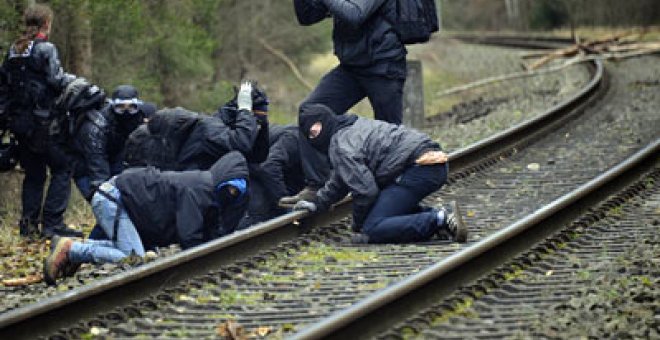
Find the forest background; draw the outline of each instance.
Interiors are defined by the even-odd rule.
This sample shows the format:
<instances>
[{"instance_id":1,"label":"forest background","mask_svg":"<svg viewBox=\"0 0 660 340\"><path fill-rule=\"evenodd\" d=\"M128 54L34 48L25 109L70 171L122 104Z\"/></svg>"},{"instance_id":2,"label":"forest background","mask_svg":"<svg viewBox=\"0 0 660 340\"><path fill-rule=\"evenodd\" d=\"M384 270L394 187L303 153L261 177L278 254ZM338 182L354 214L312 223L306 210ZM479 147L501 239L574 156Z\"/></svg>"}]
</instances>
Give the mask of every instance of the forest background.
<instances>
[{"instance_id":1,"label":"forest background","mask_svg":"<svg viewBox=\"0 0 660 340\"><path fill-rule=\"evenodd\" d=\"M51 40L58 46L65 71L85 77L110 92L118 84L132 84L138 87L144 99L155 102L161 107L181 106L195 111L211 112L231 97L233 85L246 78L258 80L266 89L272 101L271 112L275 121L288 122L294 119L297 107L320 77L337 63L331 52L331 19L309 27L300 27L295 17L292 0L52 0L40 2L49 4L55 13ZM579 26L647 26L660 24L660 0L438 0L443 30L500 30L537 31ZM21 13L33 0L0 0L0 45L3 55L20 31ZM300 69L301 74L296 76L292 68ZM362 105L363 110L369 110L368 105Z\"/></svg>"}]
</instances>

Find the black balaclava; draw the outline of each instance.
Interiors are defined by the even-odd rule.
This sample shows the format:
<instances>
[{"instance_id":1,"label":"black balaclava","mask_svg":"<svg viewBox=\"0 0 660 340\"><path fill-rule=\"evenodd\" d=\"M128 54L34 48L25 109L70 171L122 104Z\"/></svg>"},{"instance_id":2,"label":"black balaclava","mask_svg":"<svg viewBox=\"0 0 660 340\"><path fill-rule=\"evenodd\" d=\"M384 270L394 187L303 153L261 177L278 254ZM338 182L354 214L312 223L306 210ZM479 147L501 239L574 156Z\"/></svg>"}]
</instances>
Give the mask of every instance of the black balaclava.
<instances>
[{"instance_id":1,"label":"black balaclava","mask_svg":"<svg viewBox=\"0 0 660 340\"><path fill-rule=\"evenodd\" d=\"M135 114L131 114L125 113L121 115L117 115L117 121L120 132L127 135L139 126L144 121L144 115L139 111ZM116 87L112 94L112 101L131 100L135 100L139 110L142 106L142 102L138 100L139 96L138 90L134 86L128 85L121 85Z\"/></svg>"},{"instance_id":2,"label":"black balaclava","mask_svg":"<svg viewBox=\"0 0 660 340\"><path fill-rule=\"evenodd\" d=\"M337 115L328 107L322 104L303 104L300 109L299 118L299 129L304 136L314 148L327 155L332 136L338 131L343 128L351 125L357 120L357 116L347 114L341 115ZM322 126L320 134L315 138L310 138L309 135L310 128L317 122L321 122Z\"/></svg>"}]
</instances>

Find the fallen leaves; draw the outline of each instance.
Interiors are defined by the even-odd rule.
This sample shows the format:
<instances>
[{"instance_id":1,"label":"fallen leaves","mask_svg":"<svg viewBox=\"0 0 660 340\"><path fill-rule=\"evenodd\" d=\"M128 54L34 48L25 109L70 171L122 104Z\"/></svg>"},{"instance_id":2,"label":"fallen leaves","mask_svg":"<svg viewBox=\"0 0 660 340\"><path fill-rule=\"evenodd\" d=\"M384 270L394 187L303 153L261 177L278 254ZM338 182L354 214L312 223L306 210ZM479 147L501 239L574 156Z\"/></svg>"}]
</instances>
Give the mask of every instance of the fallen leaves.
<instances>
[{"instance_id":1,"label":"fallen leaves","mask_svg":"<svg viewBox=\"0 0 660 340\"><path fill-rule=\"evenodd\" d=\"M226 339L235 340L241 340L248 339L248 336L245 331L243 327L233 320L228 320L217 326L216 331L217 335Z\"/></svg>"}]
</instances>

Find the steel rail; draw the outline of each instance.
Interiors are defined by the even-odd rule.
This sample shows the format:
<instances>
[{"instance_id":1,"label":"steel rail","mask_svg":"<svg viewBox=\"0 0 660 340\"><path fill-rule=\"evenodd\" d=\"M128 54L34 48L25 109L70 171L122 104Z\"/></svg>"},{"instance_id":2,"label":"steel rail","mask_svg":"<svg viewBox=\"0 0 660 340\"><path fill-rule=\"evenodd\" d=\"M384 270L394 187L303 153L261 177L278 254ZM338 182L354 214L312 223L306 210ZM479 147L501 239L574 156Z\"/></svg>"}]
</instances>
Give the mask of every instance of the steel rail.
<instances>
[{"instance_id":1,"label":"steel rail","mask_svg":"<svg viewBox=\"0 0 660 340\"><path fill-rule=\"evenodd\" d=\"M659 164L660 146L660 138L651 143L611 169L524 218L498 231L479 242L452 255L440 262L404 280L370 296L345 310L340 311L294 335L291 339L355 339L372 337L387 329L393 324L437 301L459 287L481 276L559 230L565 225L605 198L639 179L640 175Z\"/></svg>"},{"instance_id":2,"label":"steel rail","mask_svg":"<svg viewBox=\"0 0 660 340\"><path fill-rule=\"evenodd\" d=\"M350 204L349 200L339 203L332 212L314 215L304 212L292 212L244 230L174 255L89 284L84 286L5 313L0 315L0 338L7 339L32 338L52 333L66 325L73 324L79 320L144 297L161 289L173 286L186 279L255 254L301 234L313 225L326 225L342 218L349 212ZM520 124L484 140L450 154L449 159L453 171L459 171L484 159L496 152L502 152L534 139L538 134L553 128L562 121L603 90L606 78L602 62L591 62L593 78L582 90L534 119Z\"/></svg>"}]
</instances>

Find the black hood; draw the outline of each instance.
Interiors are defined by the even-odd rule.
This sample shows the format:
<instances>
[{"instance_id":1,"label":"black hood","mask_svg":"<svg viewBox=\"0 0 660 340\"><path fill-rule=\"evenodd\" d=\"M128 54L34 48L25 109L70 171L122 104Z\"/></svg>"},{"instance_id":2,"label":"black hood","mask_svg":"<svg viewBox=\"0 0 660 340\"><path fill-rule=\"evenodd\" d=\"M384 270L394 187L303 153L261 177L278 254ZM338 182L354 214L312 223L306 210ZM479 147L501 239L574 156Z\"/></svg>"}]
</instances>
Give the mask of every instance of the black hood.
<instances>
[{"instance_id":1,"label":"black hood","mask_svg":"<svg viewBox=\"0 0 660 340\"><path fill-rule=\"evenodd\" d=\"M163 136L172 137L179 137L187 135L190 131L200 119L200 115L196 113L178 107L176 108L168 108L160 110L150 118L147 124L149 128L150 133Z\"/></svg>"},{"instance_id":2,"label":"black hood","mask_svg":"<svg viewBox=\"0 0 660 340\"><path fill-rule=\"evenodd\" d=\"M332 136L341 129L351 125L357 120L357 116L348 114L341 115L337 115L328 107L322 104L303 104L300 109L299 118L299 129L303 135L313 147L327 155ZM310 127L317 122L321 122L322 128L320 134L315 138L309 138Z\"/></svg>"},{"instance_id":3,"label":"black hood","mask_svg":"<svg viewBox=\"0 0 660 340\"><path fill-rule=\"evenodd\" d=\"M233 179L248 179L248 168L246 159L239 151L233 151L226 154L214 163L208 171L211 172L214 185L217 185L223 182Z\"/></svg>"}]
</instances>

